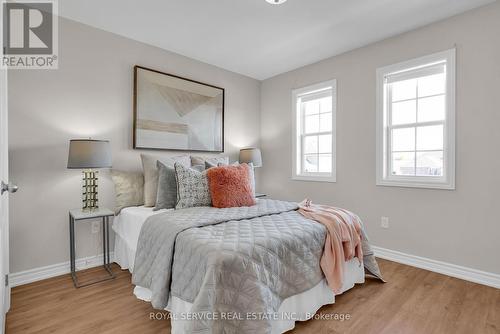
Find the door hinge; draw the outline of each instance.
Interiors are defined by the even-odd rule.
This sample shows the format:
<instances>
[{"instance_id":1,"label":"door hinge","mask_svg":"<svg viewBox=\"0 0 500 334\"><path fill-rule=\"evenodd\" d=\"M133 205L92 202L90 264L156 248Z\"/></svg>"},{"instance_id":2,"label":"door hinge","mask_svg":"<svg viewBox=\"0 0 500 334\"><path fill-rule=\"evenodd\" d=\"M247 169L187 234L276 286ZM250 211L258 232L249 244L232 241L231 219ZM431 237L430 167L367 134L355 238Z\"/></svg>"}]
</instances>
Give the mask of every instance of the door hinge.
<instances>
[{"instance_id":1,"label":"door hinge","mask_svg":"<svg viewBox=\"0 0 500 334\"><path fill-rule=\"evenodd\" d=\"M9 286L9 276L7 273L5 276L5 286Z\"/></svg>"}]
</instances>

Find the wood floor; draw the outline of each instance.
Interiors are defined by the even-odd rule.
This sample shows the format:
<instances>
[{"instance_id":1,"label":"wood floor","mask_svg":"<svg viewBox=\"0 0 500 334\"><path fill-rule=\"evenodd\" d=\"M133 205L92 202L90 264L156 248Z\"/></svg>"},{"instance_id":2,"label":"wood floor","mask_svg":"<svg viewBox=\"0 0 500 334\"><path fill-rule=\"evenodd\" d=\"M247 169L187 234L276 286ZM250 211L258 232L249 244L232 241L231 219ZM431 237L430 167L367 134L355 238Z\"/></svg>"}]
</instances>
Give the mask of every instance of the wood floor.
<instances>
[{"instance_id":1,"label":"wood floor","mask_svg":"<svg viewBox=\"0 0 500 334\"><path fill-rule=\"evenodd\" d=\"M337 297L335 304L321 308L318 314L331 316L335 314L349 316L350 320L310 320L306 322L298 322L296 328L288 333L304 333L308 334L329 333L437 333L441 334L452 333L500 333L500 290L468 282L419 269L387 261L380 260L381 269L389 283L384 284L370 280ZM74 288L69 275L62 276L14 288L12 292L12 300L11 309L7 316L7 334L56 333L66 334L135 333L141 334L156 333L170 333L169 320L150 320L150 313L155 312L148 303L137 300L134 296L129 273L114 266L114 272L118 274L116 279L95 285L78 289ZM89 279L103 273L100 269L89 269L81 279Z\"/></svg>"}]
</instances>

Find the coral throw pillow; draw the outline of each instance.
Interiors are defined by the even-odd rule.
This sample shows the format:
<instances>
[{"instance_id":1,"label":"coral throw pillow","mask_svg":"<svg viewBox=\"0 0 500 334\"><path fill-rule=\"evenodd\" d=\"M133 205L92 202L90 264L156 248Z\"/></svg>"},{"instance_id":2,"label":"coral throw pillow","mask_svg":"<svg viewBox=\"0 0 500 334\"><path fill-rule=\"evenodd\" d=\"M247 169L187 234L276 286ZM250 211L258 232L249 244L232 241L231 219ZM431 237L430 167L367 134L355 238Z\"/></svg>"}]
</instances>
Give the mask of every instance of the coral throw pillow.
<instances>
[{"instance_id":1,"label":"coral throw pillow","mask_svg":"<svg viewBox=\"0 0 500 334\"><path fill-rule=\"evenodd\" d=\"M219 208L237 207L246 206L251 206L256 204L255 200L253 196L252 187L249 181L249 166L246 164L242 164L237 166L223 166L209 169L206 171L208 177L211 196L213 206Z\"/></svg>"}]
</instances>

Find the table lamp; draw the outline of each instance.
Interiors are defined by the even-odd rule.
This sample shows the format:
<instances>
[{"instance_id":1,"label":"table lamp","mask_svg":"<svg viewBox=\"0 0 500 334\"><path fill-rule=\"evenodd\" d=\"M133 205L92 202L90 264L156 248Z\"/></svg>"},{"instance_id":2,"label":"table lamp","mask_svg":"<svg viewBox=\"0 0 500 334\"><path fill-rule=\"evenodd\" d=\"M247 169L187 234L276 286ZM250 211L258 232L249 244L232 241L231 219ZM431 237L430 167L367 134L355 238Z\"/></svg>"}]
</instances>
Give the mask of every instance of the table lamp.
<instances>
[{"instance_id":1,"label":"table lamp","mask_svg":"<svg viewBox=\"0 0 500 334\"><path fill-rule=\"evenodd\" d=\"M254 167L262 167L262 158L260 149L256 148L246 148L240 150L239 158L239 162L242 163L252 163Z\"/></svg>"},{"instance_id":2,"label":"table lamp","mask_svg":"<svg viewBox=\"0 0 500 334\"><path fill-rule=\"evenodd\" d=\"M96 210L99 208L98 203L98 171L93 170L99 168L109 168L112 166L111 159L111 150L109 141L103 140L81 139L75 139L70 141L67 169L82 169L83 177L82 190L83 188L82 205L82 211L89 211Z\"/></svg>"}]
</instances>

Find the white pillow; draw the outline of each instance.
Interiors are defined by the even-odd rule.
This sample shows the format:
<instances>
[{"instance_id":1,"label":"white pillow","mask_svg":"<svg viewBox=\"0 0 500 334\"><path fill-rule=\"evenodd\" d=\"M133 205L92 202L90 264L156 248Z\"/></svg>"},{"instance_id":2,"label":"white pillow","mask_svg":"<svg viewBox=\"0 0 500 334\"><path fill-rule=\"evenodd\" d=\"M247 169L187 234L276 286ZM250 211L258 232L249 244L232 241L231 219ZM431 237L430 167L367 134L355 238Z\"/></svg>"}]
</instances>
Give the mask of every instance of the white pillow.
<instances>
[{"instance_id":1,"label":"white pillow","mask_svg":"<svg viewBox=\"0 0 500 334\"><path fill-rule=\"evenodd\" d=\"M115 195L116 199L115 214L117 214L124 208L134 206L139 206L144 204L144 197L143 193L144 185L144 178L142 173L138 172L126 172L114 170L111 170L111 175L115 188Z\"/></svg>"}]
</instances>

